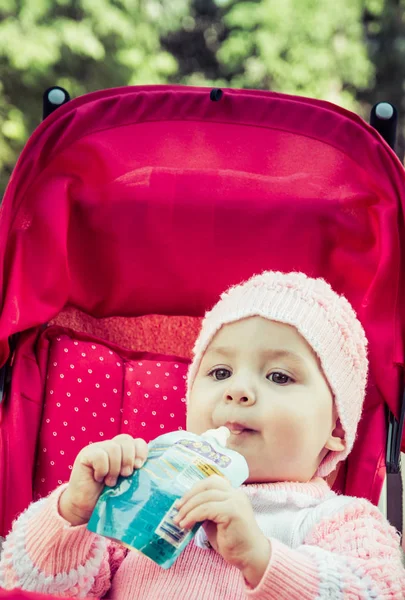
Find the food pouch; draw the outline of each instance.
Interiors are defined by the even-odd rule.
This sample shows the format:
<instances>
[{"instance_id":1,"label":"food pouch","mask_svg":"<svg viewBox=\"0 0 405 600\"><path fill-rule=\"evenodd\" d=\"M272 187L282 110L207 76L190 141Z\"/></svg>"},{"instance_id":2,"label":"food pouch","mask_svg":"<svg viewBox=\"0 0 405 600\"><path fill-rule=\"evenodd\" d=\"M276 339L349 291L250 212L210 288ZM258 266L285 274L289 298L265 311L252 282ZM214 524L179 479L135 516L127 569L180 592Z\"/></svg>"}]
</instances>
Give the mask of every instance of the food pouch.
<instances>
[{"instance_id":1,"label":"food pouch","mask_svg":"<svg viewBox=\"0 0 405 600\"><path fill-rule=\"evenodd\" d=\"M173 504L200 480L214 474L225 476L231 483L233 487L239 487L248 477L248 466L243 456L225 446L230 432L225 426L198 436L189 432L177 431L160 436L150 443L148 457L143 467L135 471L131 477L120 477L115 488L105 487L99 499L88 524L88 530L122 543L131 548L139 551L165 569L170 567L194 536L201 525L197 524L191 529L183 529L174 524L173 520L177 512Z\"/></svg>"}]
</instances>

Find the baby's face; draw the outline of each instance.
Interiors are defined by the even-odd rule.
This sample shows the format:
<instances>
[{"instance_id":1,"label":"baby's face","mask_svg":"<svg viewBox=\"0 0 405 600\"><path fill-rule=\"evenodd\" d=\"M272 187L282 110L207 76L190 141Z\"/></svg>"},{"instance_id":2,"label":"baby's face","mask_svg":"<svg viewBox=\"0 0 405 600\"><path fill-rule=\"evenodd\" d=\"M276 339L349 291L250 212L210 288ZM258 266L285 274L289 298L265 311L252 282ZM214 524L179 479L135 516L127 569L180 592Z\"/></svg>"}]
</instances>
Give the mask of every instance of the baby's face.
<instances>
[{"instance_id":1,"label":"baby's face","mask_svg":"<svg viewBox=\"0 0 405 600\"><path fill-rule=\"evenodd\" d=\"M232 431L227 446L240 452L247 460L250 472L249 482L292 481L307 481L311 479L320 463L329 450L344 450L344 442L336 431L336 416L332 394L321 370L318 359L312 349L294 327L258 317L252 317L224 326L214 337L204 356L190 394L187 421L187 430L200 434L208 429L226 425Z\"/></svg>"}]
</instances>

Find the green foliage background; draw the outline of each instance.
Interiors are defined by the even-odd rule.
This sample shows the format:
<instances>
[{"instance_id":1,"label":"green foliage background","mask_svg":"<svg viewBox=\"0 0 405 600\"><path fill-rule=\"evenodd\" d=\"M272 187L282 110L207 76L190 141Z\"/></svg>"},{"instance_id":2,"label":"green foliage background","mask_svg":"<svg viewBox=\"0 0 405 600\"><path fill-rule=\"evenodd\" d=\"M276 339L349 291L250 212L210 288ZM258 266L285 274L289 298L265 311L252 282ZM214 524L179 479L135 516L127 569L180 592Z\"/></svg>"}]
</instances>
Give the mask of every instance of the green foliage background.
<instances>
[{"instance_id":1,"label":"green foliage background","mask_svg":"<svg viewBox=\"0 0 405 600\"><path fill-rule=\"evenodd\" d=\"M382 99L394 102L402 115L405 108L403 94L405 75L405 0L246 0L0 0L0 198L19 153L29 135L40 121L43 90L53 85L62 85L74 96L99 89L125 85L160 83L180 83L268 89L326 99L351 109L366 117L371 105Z\"/></svg>"}]
</instances>

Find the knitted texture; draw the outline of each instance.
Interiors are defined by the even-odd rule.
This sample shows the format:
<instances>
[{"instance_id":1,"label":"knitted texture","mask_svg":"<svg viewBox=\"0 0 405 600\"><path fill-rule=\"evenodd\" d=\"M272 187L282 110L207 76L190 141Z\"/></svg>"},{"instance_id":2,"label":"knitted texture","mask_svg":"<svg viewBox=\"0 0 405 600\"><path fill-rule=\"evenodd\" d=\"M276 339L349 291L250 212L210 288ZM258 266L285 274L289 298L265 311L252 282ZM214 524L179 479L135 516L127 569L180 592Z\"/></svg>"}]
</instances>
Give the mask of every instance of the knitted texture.
<instances>
[{"instance_id":1,"label":"knitted texture","mask_svg":"<svg viewBox=\"0 0 405 600\"><path fill-rule=\"evenodd\" d=\"M98 598L106 594L112 600L124 600L148 598L155 600L174 600L185 597L189 600L286 600L378 600L398 600L405 597L405 572L402 566L398 535L378 510L367 501L334 494L320 478L308 483L286 483L249 485L242 487L252 503L258 524L271 543L272 555L262 579L255 589L247 586L239 571L229 565L213 549L201 549L192 541L169 570L164 570L137 552L128 552L116 544L91 533L84 526L72 527L58 515L57 508L61 487L48 498L32 505L16 522L6 541L4 553L0 562L0 584L7 589L15 587L73 598L89 596Z\"/></svg>"},{"instance_id":2,"label":"knitted texture","mask_svg":"<svg viewBox=\"0 0 405 600\"><path fill-rule=\"evenodd\" d=\"M367 342L363 328L350 304L345 297L337 295L323 279L313 279L302 273L286 273L267 271L239 285L232 287L222 295L218 303L206 314L202 324L202 328L193 350L194 357L188 372L187 386L189 395L203 356L212 339L222 326L250 317L257 316L294 326L306 340L318 356L325 376L333 392L338 415L345 434L345 450L338 452L329 452L317 470L317 476L325 477L334 470L338 462L345 459L352 450L364 400L368 373Z\"/></svg>"},{"instance_id":3,"label":"knitted texture","mask_svg":"<svg viewBox=\"0 0 405 600\"><path fill-rule=\"evenodd\" d=\"M0 563L0 586L9 589L17 588L66 597L101 597L110 588L110 581L127 553L126 549L88 531L86 526L72 527L59 515L57 508L60 495L67 485L63 485L47 498L31 504L25 512L21 514L5 541Z\"/></svg>"}]
</instances>

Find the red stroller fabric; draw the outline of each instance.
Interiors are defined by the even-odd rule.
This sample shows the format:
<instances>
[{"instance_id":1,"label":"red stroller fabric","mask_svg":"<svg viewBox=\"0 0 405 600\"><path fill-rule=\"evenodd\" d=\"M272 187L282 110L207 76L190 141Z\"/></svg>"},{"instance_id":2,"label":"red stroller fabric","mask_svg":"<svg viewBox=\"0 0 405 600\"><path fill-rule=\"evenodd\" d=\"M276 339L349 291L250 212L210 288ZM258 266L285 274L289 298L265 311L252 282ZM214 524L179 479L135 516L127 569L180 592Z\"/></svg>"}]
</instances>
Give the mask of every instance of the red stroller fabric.
<instances>
[{"instance_id":1,"label":"red stroller fabric","mask_svg":"<svg viewBox=\"0 0 405 600\"><path fill-rule=\"evenodd\" d=\"M108 90L84 96L55 111L34 133L21 156L7 190L0 213L0 269L2 289L0 320L0 363L7 361L9 336L22 331L13 363L11 388L1 407L0 450L0 534L8 532L12 518L30 502L35 474L34 452L37 447L48 357L36 347L40 328L69 304L97 318L151 314L202 316L225 288L265 269L298 270L326 278L337 291L345 294L357 311L370 341L370 375L366 403L356 443L336 486L347 494L363 496L377 504L385 471L386 406L399 416L400 381L404 362L404 216L404 173L401 164L379 135L359 118L328 103L264 92L225 90L220 102L210 101L210 89L160 86Z\"/></svg>"}]
</instances>

